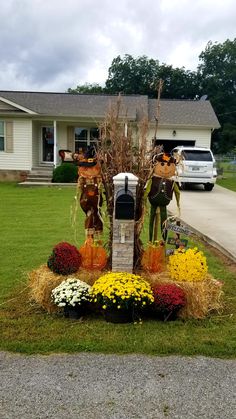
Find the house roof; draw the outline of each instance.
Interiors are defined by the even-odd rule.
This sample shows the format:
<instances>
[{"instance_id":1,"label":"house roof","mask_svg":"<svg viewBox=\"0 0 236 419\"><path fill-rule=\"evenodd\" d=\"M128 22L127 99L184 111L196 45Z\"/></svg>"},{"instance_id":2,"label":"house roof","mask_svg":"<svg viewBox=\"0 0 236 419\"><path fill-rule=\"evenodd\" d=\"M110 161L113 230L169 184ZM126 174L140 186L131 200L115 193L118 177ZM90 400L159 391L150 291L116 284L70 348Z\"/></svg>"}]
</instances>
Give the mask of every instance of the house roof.
<instances>
[{"instance_id":1,"label":"house roof","mask_svg":"<svg viewBox=\"0 0 236 419\"><path fill-rule=\"evenodd\" d=\"M54 116L81 117L91 117L104 118L110 106L118 101L118 96L108 95L71 94L67 93L54 93L32 92L8 91L0 91L0 97L8 100L16 104L24 107L40 115ZM130 120L137 120L137 111L141 108L147 109L147 97L139 95L139 96L134 95L130 96L123 96L121 101L120 116L122 117L126 117Z\"/></svg>"},{"instance_id":2,"label":"house roof","mask_svg":"<svg viewBox=\"0 0 236 419\"><path fill-rule=\"evenodd\" d=\"M206 127L219 128L220 126L219 122L209 100L164 100L166 99L160 101L160 110L159 125L172 125L176 126L180 125L185 126L201 126ZM157 100L153 99L149 99L149 108L148 112L149 116L149 121L154 121L157 113Z\"/></svg>"},{"instance_id":3,"label":"house roof","mask_svg":"<svg viewBox=\"0 0 236 419\"><path fill-rule=\"evenodd\" d=\"M32 114L36 114L40 116L67 117L104 118L110 106L118 102L118 96L108 95L75 94L63 93L25 92L19 91L0 91L0 100L5 100L12 105L14 105L22 110ZM169 125L200 126L215 128L220 126L210 102L201 100L197 101L187 100L160 100L160 111L159 126ZM121 100L120 117L126 117L130 120L139 120L143 114L148 115L149 121L154 123L157 109L157 99L149 99L144 95L124 95Z\"/></svg>"}]
</instances>

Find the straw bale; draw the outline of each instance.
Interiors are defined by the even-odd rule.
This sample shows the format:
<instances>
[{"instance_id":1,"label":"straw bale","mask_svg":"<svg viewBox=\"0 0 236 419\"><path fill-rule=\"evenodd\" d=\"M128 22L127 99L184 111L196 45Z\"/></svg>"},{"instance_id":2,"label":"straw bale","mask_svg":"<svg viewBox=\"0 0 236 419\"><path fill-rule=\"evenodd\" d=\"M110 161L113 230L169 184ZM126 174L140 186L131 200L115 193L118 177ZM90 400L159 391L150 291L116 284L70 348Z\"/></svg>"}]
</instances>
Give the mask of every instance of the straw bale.
<instances>
[{"instance_id":1,"label":"straw bale","mask_svg":"<svg viewBox=\"0 0 236 419\"><path fill-rule=\"evenodd\" d=\"M185 307L182 308L179 313L179 317L185 319L191 318L200 319L205 317L213 311L217 312L221 312L223 308L223 294L221 283L213 278L210 274L207 274L203 281L199 281L193 282L183 281L179 282L171 280L171 279L167 271L156 274L149 274L145 273L146 278L152 286L159 284L168 283L173 283L179 286L185 293L187 302Z\"/></svg>"},{"instance_id":2,"label":"straw bale","mask_svg":"<svg viewBox=\"0 0 236 419\"><path fill-rule=\"evenodd\" d=\"M38 304L49 313L57 312L62 310L54 304L51 299L51 294L52 290L56 287L63 281L72 276L92 285L95 281L102 273L101 271L97 271L89 272L82 269L73 274L68 275L68 276L56 274L49 269L46 265L41 265L38 269L34 270L29 273L29 293L30 299L34 301Z\"/></svg>"}]
</instances>

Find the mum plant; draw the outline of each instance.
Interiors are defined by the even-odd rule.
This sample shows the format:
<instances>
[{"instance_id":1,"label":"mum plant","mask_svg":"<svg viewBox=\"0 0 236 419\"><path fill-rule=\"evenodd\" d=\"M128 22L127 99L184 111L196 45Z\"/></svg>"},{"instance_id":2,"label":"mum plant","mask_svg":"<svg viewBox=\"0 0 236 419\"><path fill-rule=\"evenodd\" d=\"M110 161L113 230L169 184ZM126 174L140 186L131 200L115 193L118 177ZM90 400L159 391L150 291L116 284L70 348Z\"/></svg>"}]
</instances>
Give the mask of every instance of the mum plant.
<instances>
[{"instance_id":1,"label":"mum plant","mask_svg":"<svg viewBox=\"0 0 236 419\"><path fill-rule=\"evenodd\" d=\"M52 299L55 304L60 307L67 307L65 306L76 307L83 306L90 302L90 292L91 286L86 283L85 282L73 277L71 277L64 281L58 286L52 290Z\"/></svg>"},{"instance_id":2,"label":"mum plant","mask_svg":"<svg viewBox=\"0 0 236 419\"><path fill-rule=\"evenodd\" d=\"M81 264L81 255L76 247L66 242L61 242L56 245L53 249L51 254L48 260L47 265L53 272L63 275L69 275L76 272L79 268Z\"/></svg>"},{"instance_id":3,"label":"mum plant","mask_svg":"<svg viewBox=\"0 0 236 419\"><path fill-rule=\"evenodd\" d=\"M115 272L111 273L107 273L96 280L91 290L91 294L94 302L104 310L111 309L119 310L128 309L142 309L153 302L154 300L151 287L141 276L125 272Z\"/></svg>"},{"instance_id":4,"label":"mum plant","mask_svg":"<svg viewBox=\"0 0 236 419\"><path fill-rule=\"evenodd\" d=\"M186 302L186 298L184 292L180 287L175 284L159 284L153 287L154 303L153 305L154 311L161 315L164 320L167 320L173 316L175 316L181 308L185 306Z\"/></svg>"},{"instance_id":5,"label":"mum plant","mask_svg":"<svg viewBox=\"0 0 236 419\"><path fill-rule=\"evenodd\" d=\"M205 279L207 274L208 268L206 258L202 252L196 248L190 248L186 250L184 249L178 249L174 251L174 254L169 256L169 260L168 267L169 273L172 280L181 281L201 281Z\"/></svg>"}]
</instances>

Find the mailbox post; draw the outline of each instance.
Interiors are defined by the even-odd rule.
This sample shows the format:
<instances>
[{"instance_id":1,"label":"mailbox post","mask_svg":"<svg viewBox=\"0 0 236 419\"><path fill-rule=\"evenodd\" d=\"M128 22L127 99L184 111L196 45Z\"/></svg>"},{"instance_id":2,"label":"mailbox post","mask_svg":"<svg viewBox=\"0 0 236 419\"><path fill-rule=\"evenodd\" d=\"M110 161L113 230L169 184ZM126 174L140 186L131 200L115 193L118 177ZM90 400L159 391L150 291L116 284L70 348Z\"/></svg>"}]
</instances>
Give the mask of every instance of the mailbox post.
<instances>
[{"instance_id":1,"label":"mailbox post","mask_svg":"<svg viewBox=\"0 0 236 419\"><path fill-rule=\"evenodd\" d=\"M120 173L113 177L114 189L114 202L113 225L112 263L112 271L116 272L123 271L132 273L133 269L134 241L134 226L135 222L134 218L135 214L136 192L136 188L138 180L136 176L131 173Z\"/></svg>"}]
</instances>

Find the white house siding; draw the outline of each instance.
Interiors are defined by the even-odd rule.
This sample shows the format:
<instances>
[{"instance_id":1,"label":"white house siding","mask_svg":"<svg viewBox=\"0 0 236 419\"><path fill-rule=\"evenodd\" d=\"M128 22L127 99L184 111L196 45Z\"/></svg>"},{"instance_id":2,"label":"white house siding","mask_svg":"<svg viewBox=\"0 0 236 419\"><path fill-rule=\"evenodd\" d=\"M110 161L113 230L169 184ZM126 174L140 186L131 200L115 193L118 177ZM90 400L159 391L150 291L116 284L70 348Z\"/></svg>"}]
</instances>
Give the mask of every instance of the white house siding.
<instances>
[{"instance_id":1,"label":"white house siding","mask_svg":"<svg viewBox=\"0 0 236 419\"><path fill-rule=\"evenodd\" d=\"M12 153L0 152L0 170L30 170L32 166L32 120L13 120L13 142L14 152Z\"/></svg>"},{"instance_id":2,"label":"white house siding","mask_svg":"<svg viewBox=\"0 0 236 419\"><path fill-rule=\"evenodd\" d=\"M40 127L38 122L33 122L32 129L32 165L33 167L37 167L39 165L40 161L40 152L39 154L40 146L40 136L39 132L41 132L41 127Z\"/></svg>"},{"instance_id":3,"label":"white house siding","mask_svg":"<svg viewBox=\"0 0 236 419\"><path fill-rule=\"evenodd\" d=\"M69 125L68 123L58 122L57 125L57 138L58 150L63 149L67 149L67 126Z\"/></svg>"},{"instance_id":4,"label":"white house siding","mask_svg":"<svg viewBox=\"0 0 236 419\"><path fill-rule=\"evenodd\" d=\"M211 147L211 129L209 128L199 129L201 128L191 128L187 129L179 128L173 126L173 128L158 128L156 136L158 138L156 139L180 141L180 143L186 141L195 141L195 145L201 147ZM148 138L151 145L151 140L154 138L155 128L150 128ZM177 135L173 136L173 133L174 129Z\"/></svg>"}]
</instances>

